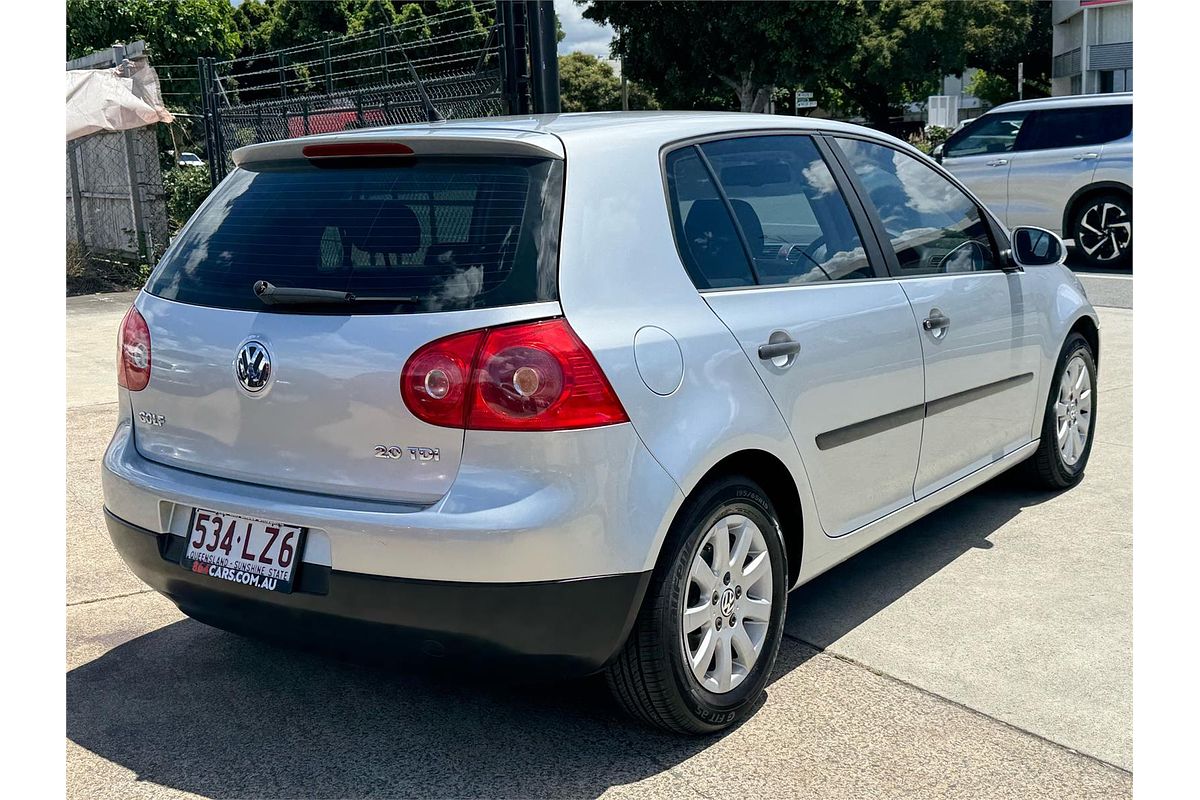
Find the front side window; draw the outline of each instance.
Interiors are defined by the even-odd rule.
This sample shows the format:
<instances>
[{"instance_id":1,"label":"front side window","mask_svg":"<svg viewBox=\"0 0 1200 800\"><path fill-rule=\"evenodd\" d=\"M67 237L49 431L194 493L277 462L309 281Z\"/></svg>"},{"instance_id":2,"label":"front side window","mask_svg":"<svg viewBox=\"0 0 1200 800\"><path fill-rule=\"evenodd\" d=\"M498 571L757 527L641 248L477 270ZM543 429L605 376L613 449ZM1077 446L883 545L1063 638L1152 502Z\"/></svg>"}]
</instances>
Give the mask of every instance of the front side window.
<instances>
[{"instance_id":1,"label":"front side window","mask_svg":"<svg viewBox=\"0 0 1200 800\"><path fill-rule=\"evenodd\" d=\"M723 288L752 285L779 285L875 277L854 221L836 182L811 137L773 135L735 138L686 147L668 154L666 161L668 187L677 241L689 272L698 288Z\"/></svg>"},{"instance_id":2,"label":"front side window","mask_svg":"<svg viewBox=\"0 0 1200 800\"><path fill-rule=\"evenodd\" d=\"M1132 105L1122 105L1058 109L1036 112L1031 122L1028 136L1023 138L1020 150L1038 150L1093 146L1123 138L1132 132Z\"/></svg>"},{"instance_id":3,"label":"front side window","mask_svg":"<svg viewBox=\"0 0 1200 800\"><path fill-rule=\"evenodd\" d=\"M997 268L998 264L987 223L977 205L960 189L928 165L907 154L889 147L860 140L838 138L838 143L879 215L899 262L899 276L981 271Z\"/></svg>"},{"instance_id":4,"label":"front side window","mask_svg":"<svg viewBox=\"0 0 1200 800\"><path fill-rule=\"evenodd\" d=\"M943 149L944 157L959 157L1009 152L1013 149L1028 112L1011 112L985 115L948 139Z\"/></svg>"}]
</instances>

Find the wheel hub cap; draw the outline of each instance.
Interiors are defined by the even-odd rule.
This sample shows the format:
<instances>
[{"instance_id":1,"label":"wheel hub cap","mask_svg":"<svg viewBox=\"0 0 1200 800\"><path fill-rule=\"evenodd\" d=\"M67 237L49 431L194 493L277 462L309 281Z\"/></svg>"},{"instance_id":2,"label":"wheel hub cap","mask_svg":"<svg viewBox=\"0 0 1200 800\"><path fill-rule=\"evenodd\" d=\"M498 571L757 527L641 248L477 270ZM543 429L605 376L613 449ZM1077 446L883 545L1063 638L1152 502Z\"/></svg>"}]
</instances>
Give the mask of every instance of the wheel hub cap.
<instances>
[{"instance_id":1,"label":"wheel hub cap","mask_svg":"<svg viewBox=\"0 0 1200 800\"><path fill-rule=\"evenodd\" d=\"M1118 258L1130 247L1132 239L1132 224L1128 213L1118 205L1108 202L1102 202L1089 207L1080 220L1076 243L1087 255L1101 261L1110 261Z\"/></svg>"},{"instance_id":2,"label":"wheel hub cap","mask_svg":"<svg viewBox=\"0 0 1200 800\"><path fill-rule=\"evenodd\" d=\"M765 643L771 615L773 588L772 567L763 532L753 521L742 515L731 514L717 520L703 535L693 556L684 587L681 615L681 645L685 662L700 685L713 693L725 693L738 686L754 667Z\"/></svg>"},{"instance_id":3,"label":"wheel hub cap","mask_svg":"<svg viewBox=\"0 0 1200 800\"><path fill-rule=\"evenodd\" d=\"M1069 466L1074 466L1082 458L1090 431L1093 403L1092 377L1089 369L1082 357L1075 355L1068 363L1061 377L1058 398L1055 406L1057 442L1063 462Z\"/></svg>"}]
</instances>

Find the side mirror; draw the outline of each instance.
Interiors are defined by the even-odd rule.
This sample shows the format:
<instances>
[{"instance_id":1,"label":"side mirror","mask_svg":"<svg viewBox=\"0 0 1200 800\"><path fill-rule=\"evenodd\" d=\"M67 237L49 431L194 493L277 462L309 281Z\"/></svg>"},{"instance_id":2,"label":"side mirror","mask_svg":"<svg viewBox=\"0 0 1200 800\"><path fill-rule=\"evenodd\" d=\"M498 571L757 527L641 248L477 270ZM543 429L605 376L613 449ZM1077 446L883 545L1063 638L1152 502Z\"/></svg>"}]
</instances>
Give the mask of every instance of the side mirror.
<instances>
[{"instance_id":1,"label":"side mirror","mask_svg":"<svg viewBox=\"0 0 1200 800\"><path fill-rule=\"evenodd\" d=\"M934 147L931 153L932 158L939 164L943 163L944 151L944 143L940 143Z\"/></svg>"},{"instance_id":2,"label":"side mirror","mask_svg":"<svg viewBox=\"0 0 1200 800\"><path fill-rule=\"evenodd\" d=\"M1061 238L1052 232L1044 229L1026 226L1020 226L1012 230L1011 237L1012 245L1011 258L1016 267L1028 267L1047 266L1063 262L1066 255L1066 247Z\"/></svg>"}]
</instances>

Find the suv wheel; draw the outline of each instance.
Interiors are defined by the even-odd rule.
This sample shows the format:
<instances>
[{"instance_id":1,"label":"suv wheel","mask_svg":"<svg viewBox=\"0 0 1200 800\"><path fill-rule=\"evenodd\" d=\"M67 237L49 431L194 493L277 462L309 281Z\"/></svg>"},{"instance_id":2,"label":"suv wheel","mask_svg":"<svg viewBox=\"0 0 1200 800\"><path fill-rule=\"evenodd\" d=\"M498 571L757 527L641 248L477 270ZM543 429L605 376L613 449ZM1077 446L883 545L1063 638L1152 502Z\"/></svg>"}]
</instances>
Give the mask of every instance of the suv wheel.
<instances>
[{"instance_id":1,"label":"suv wheel","mask_svg":"<svg viewBox=\"0 0 1200 800\"><path fill-rule=\"evenodd\" d=\"M1078 251L1088 266L1104 268L1128 267L1132 259L1132 200L1123 194L1108 193L1095 196L1084 201L1076 210L1071 221L1070 231Z\"/></svg>"},{"instance_id":2,"label":"suv wheel","mask_svg":"<svg viewBox=\"0 0 1200 800\"><path fill-rule=\"evenodd\" d=\"M646 722L675 732L696 734L711 733L733 725L746 716L766 685L780 646L788 586L786 555L776 513L760 486L743 477L730 477L711 483L690 500L674 524L630 638L607 671L607 681L617 700L630 714Z\"/></svg>"},{"instance_id":3,"label":"suv wheel","mask_svg":"<svg viewBox=\"0 0 1200 800\"><path fill-rule=\"evenodd\" d=\"M1059 358L1046 409L1039 447L1027 463L1030 476L1039 488L1054 490L1069 488L1080 481L1089 458L1094 436L1096 409L1096 368L1092 351L1086 339L1077 333L1070 335Z\"/></svg>"}]
</instances>

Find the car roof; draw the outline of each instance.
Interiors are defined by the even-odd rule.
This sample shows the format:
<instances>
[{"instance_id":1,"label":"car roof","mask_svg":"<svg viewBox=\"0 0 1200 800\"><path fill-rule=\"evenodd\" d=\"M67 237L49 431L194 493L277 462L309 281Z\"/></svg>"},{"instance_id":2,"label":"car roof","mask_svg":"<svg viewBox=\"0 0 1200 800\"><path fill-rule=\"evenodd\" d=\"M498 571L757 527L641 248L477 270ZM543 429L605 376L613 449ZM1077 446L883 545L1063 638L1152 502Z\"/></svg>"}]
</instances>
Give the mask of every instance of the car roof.
<instances>
[{"instance_id":1,"label":"car roof","mask_svg":"<svg viewBox=\"0 0 1200 800\"><path fill-rule=\"evenodd\" d=\"M406 140L413 144L449 140L504 143L511 149L518 147L562 158L564 145L569 148L572 141L617 136L627 145L636 141L657 148L678 140L735 132L803 130L833 133L862 133L908 148L908 144L881 132L848 123L808 117L732 112L670 111L645 111L641 112L588 112L477 118L381 127L312 136L247 146L234 151L234 162L240 164L262 159L296 155L305 144L355 141Z\"/></svg>"},{"instance_id":2,"label":"car roof","mask_svg":"<svg viewBox=\"0 0 1200 800\"><path fill-rule=\"evenodd\" d=\"M1066 108L1132 104L1134 95L1130 92L1114 93L1064 96L1015 101L999 105L991 109L988 114L1003 111L1028 110L1040 110Z\"/></svg>"}]
</instances>

